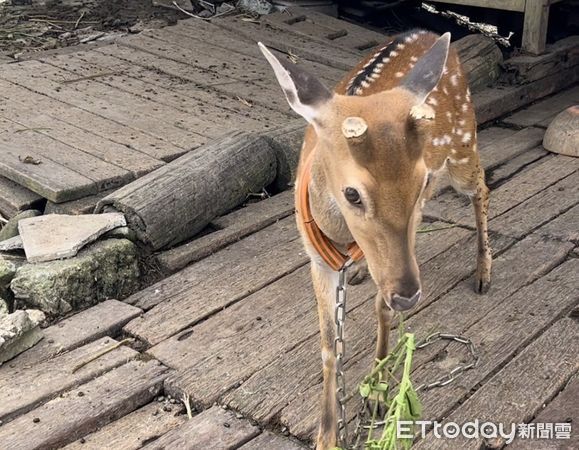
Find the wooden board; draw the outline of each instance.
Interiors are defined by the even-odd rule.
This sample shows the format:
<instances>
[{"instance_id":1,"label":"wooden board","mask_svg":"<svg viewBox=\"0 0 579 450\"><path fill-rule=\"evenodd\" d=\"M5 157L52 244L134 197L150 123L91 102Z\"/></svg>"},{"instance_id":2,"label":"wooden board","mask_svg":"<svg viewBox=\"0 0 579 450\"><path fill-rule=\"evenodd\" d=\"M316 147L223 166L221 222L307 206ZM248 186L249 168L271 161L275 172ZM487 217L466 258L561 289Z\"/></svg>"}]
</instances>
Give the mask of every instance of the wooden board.
<instances>
[{"instance_id":1,"label":"wooden board","mask_svg":"<svg viewBox=\"0 0 579 450\"><path fill-rule=\"evenodd\" d=\"M76 53L67 58L57 57L45 60L57 64L68 63L69 69L72 63L80 70L90 71L94 74L110 72L110 75L98 77L96 80L144 97L150 100L190 112L212 117L222 120L230 119L234 115L246 125L255 129L267 127L272 122L284 122L288 116L274 109L259 105L253 104L248 105L242 102L235 96L228 96L203 85L203 81L207 82L207 74L199 74L199 82L197 83L169 76L153 67L146 68L136 64L131 64L118 57L125 54L128 49L114 46L107 54L104 49ZM163 67L163 60L159 58L158 65ZM144 54L137 51L137 56ZM143 53L149 57L153 55Z\"/></svg>"},{"instance_id":2,"label":"wooden board","mask_svg":"<svg viewBox=\"0 0 579 450\"><path fill-rule=\"evenodd\" d=\"M463 281L429 306L406 320L406 327L421 338L435 331L460 333L479 320L490 310L500 304L518 289L535 280L563 261L572 245L547 242L539 236L532 236L516 244L494 260L495 273L490 293L482 297L474 292L471 280ZM321 368L319 354L319 337L315 336L289 353L282 356L256 373L225 398L227 404L259 420L267 421L281 417L283 424L291 429L292 433L303 438L308 437L317 425L319 396L321 392L319 373ZM371 367L374 355L375 337L375 323L373 303L369 301L348 315L347 332L349 343L346 370L350 392L355 392L358 384ZM413 364L414 370L429 361L444 349L447 344L438 343L416 352ZM357 397L347 409L351 418L357 413ZM529 264L525 266L515 263L522 258L528 258ZM423 271L423 279L437 276L436 272L429 274ZM397 331L393 330L390 337L392 344L396 339ZM282 378L276 377L276 373L287 374Z\"/></svg>"},{"instance_id":3,"label":"wooden board","mask_svg":"<svg viewBox=\"0 0 579 450\"><path fill-rule=\"evenodd\" d=\"M163 380L168 376L168 370L156 361L136 361L128 363L66 393L0 427L0 440L6 448L17 450L32 448L54 449L66 445L131 412L152 400L162 389Z\"/></svg>"},{"instance_id":4,"label":"wooden board","mask_svg":"<svg viewBox=\"0 0 579 450\"><path fill-rule=\"evenodd\" d=\"M276 450L296 450L305 449L306 447L295 441L288 438L285 438L268 431L263 431L260 435L250 441L239 448L239 450L263 450L267 449Z\"/></svg>"},{"instance_id":5,"label":"wooden board","mask_svg":"<svg viewBox=\"0 0 579 450\"><path fill-rule=\"evenodd\" d=\"M174 159L186 152L186 150L161 139L141 131L137 130L68 104L64 101L56 100L22 87L0 79L0 97L9 100L27 108L32 104L56 121L62 121L81 129L111 141L139 151L156 159L167 161Z\"/></svg>"},{"instance_id":6,"label":"wooden board","mask_svg":"<svg viewBox=\"0 0 579 450\"><path fill-rule=\"evenodd\" d=\"M547 127L553 118L559 113L568 107L579 103L579 87L568 89L549 98L538 102L531 106L513 114L506 118L504 122L508 124L522 127L535 126Z\"/></svg>"},{"instance_id":7,"label":"wooden board","mask_svg":"<svg viewBox=\"0 0 579 450\"><path fill-rule=\"evenodd\" d=\"M0 176L0 214L5 218L10 219L21 211L31 209L42 208L44 201L42 197L35 193L4 177Z\"/></svg>"},{"instance_id":8,"label":"wooden board","mask_svg":"<svg viewBox=\"0 0 579 450\"><path fill-rule=\"evenodd\" d=\"M576 374L564 387L550 403L549 402L530 423L534 425L537 430L537 423L564 423L572 427L575 422L579 419L579 404L576 399L579 398L579 378ZM531 440L516 439L509 447L513 450L570 450L579 447L579 436L576 431L570 433L570 438L550 439L537 439Z\"/></svg>"},{"instance_id":9,"label":"wooden board","mask_svg":"<svg viewBox=\"0 0 579 450\"><path fill-rule=\"evenodd\" d=\"M188 420L187 415L180 411L164 411L162 403L154 401L88 435L82 436L82 441L78 440L64 447L67 450L101 450L106 448L113 449L136 450L173 429L184 424Z\"/></svg>"},{"instance_id":10,"label":"wooden board","mask_svg":"<svg viewBox=\"0 0 579 450\"><path fill-rule=\"evenodd\" d=\"M472 339L480 356L480 362L476 369L463 373L459 382L421 393L421 398L424 409L423 419L430 420L445 417L459 404L467 398L469 391L485 380L489 375L495 373L555 321L577 304L579 297L576 287L579 270L579 261L573 259L566 262L532 284L518 291L504 302L488 312L486 316L466 331L465 335ZM448 346L444 356L436 359L417 370L414 381L418 384L436 379L443 374L448 372L448 368L468 357L467 350L459 344L453 343Z\"/></svg>"},{"instance_id":11,"label":"wooden board","mask_svg":"<svg viewBox=\"0 0 579 450\"><path fill-rule=\"evenodd\" d=\"M579 205L576 205L554 219L540 229L539 231L545 235L556 239L575 242L575 243L579 242L579 230L577 226L579 222ZM563 195L567 198L567 194Z\"/></svg>"},{"instance_id":12,"label":"wooden board","mask_svg":"<svg viewBox=\"0 0 579 450\"><path fill-rule=\"evenodd\" d=\"M267 46L286 53L290 52L298 57L307 59L342 70L348 70L355 66L360 60L360 55L322 43L317 42L305 37L296 35L291 35L270 24L243 21L239 16L232 16L228 17L220 17L212 22L221 27L238 33L241 38L254 43L261 41Z\"/></svg>"},{"instance_id":13,"label":"wooden board","mask_svg":"<svg viewBox=\"0 0 579 450\"><path fill-rule=\"evenodd\" d=\"M0 105L0 116L18 124L21 129L37 130L37 134L49 137L67 148L72 147L79 152L92 156L112 165L130 172L134 179L162 166L164 163L141 152L113 142L67 123L49 116L42 111L32 108L23 106L15 102L8 102ZM22 132L27 138L31 135L27 132Z\"/></svg>"},{"instance_id":14,"label":"wooden board","mask_svg":"<svg viewBox=\"0 0 579 450\"><path fill-rule=\"evenodd\" d=\"M44 212L46 214L67 214L71 215L88 214L94 213L96 206L101 199L115 191L113 190L106 190L108 191L101 192L94 195L87 196L80 199L61 203L58 204L50 201L47 202Z\"/></svg>"},{"instance_id":15,"label":"wooden board","mask_svg":"<svg viewBox=\"0 0 579 450\"><path fill-rule=\"evenodd\" d=\"M579 202L579 172L575 172L545 189L520 204L490 221L490 228L501 233L517 238L548 222ZM557 223L553 224L552 231L545 231L561 237L566 236L571 240L577 231L577 222L572 222L561 224L560 234L557 229ZM573 218L570 214L567 218Z\"/></svg>"},{"instance_id":16,"label":"wooden board","mask_svg":"<svg viewBox=\"0 0 579 450\"><path fill-rule=\"evenodd\" d=\"M186 124L181 124L182 117L174 117L173 110L168 114L162 114L162 107L155 111L149 108L148 103L133 96L88 80L80 79L72 73L57 69L53 66L36 61L28 61L17 64L9 65L10 69L1 71L0 78L31 90L80 108L95 114L162 139L184 149L190 149L195 148L207 142L208 138L202 134L204 126L202 121L191 118ZM192 123L198 125L195 130L184 128Z\"/></svg>"},{"instance_id":17,"label":"wooden board","mask_svg":"<svg viewBox=\"0 0 579 450\"><path fill-rule=\"evenodd\" d=\"M200 260L228 245L272 224L292 214L294 210L294 196L293 191L286 191L272 197L256 203L251 203L231 213L213 220L209 227L216 230L210 233L195 239L190 242L158 254L157 259L164 270L170 273L176 272L189 264Z\"/></svg>"},{"instance_id":18,"label":"wooden board","mask_svg":"<svg viewBox=\"0 0 579 450\"><path fill-rule=\"evenodd\" d=\"M242 419L237 419L233 412L224 410L218 406L214 406L189 420L179 427L165 434L142 448L149 450L161 450L173 448L196 450L212 449L217 450L234 450L249 441L260 433L259 428Z\"/></svg>"},{"instance_id":19,"label":"wooden board","mask_svg":"<svg viewBox=\"0 0 579 450\"><path fill-rule=\"evenodd\" d=\"M59 354L74 349L105 336L115 337L125 324L142 313L140 309L116 300L107 300L63 320L43 330L44 339L30 349L5 364L6 367L23 370L54 357Z\"/></svg>"},{"instance_id":20,"label":"wooden board","mask_svg":"<svg viewBox=\"0 0 579 450\"><path fill-rule=\"evenodd\" d=\"M145 341L150 344L155 344L181 331L211 314L256 292L273 281L301 267L308 261L298 237L294 222L294 217L290 217L246 238L160 282L126 299L127 302L147 309L157 305L141 317L130 322L124 327L124 331Z\"/></svg>"},{"instance_id":21,"label":"wooden board","mask_svg":"<svg viewBox=\"0 0 579 450\"><path fill-rule=\"evenodd\" d=\"M445 422L464 423L475 418L481 422L504 423L510 431L510 424L524 423L532 419L538 410L555 395L579 369L579 361L577 357L579 350L579 324L573 319L565 318L548 329L487 382L464 403L445 419ZM416 448L421 449L480 449L484 439L467 439L460 436L453 440L438 439L431 433Z\"/></svg>"},{"instance_id":22,"label":"wooden board","mask_svg":"<svg viewBox=\"0 0 579 450\"><path fill-rule=\"evenodd\" d=\"M78 365L86 361L99 352L117 343L114 339L106 337L29 368L3 369L0 378L0 388L2 392L3 400L0 406L0 420L5 423L66 391L95 378L135 358L139 354L128 347L121 347L104 355L74 372L73 371Z\"/></svg>"}]
</instances>

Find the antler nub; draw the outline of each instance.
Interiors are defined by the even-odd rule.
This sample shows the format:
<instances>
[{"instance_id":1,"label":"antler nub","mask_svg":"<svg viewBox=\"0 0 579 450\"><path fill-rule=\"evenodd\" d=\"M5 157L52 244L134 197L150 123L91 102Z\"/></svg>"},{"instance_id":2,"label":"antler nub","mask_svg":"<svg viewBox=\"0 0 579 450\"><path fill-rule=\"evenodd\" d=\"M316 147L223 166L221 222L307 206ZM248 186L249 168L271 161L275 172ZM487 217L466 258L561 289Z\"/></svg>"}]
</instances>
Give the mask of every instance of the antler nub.
<instances>
[{"instance_id":1,"label":"antler nub","mask_svg":"<svg viewBox=\"0 0 579 450\"><path fill-rule=\"evenodd\" d=\"M358 117L347 117L342 124L342 132L344 136L348 139L353 138L358 138L362 136L367 132L368 126L366 122L362 118Z\"/></svg>"}]
</instances>

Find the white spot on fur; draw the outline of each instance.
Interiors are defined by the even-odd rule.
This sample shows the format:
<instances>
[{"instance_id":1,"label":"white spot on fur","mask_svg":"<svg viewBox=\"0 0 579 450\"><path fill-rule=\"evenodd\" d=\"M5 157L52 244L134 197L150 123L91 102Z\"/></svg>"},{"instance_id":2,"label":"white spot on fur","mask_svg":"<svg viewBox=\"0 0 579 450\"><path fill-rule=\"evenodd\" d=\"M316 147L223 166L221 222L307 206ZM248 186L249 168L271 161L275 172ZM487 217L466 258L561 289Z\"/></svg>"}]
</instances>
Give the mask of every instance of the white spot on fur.
<instances>
[{"instance_id":1,"label":"white spot on fur","mask_svg":"<svg viewBox=\"0 0 579 450\"><path fill-rule=\"evenodd\" d=\"M449 150L451 151L451 154L456 154L457 152L457 150L453 148L454 149Z\"/></svg>"},{"instance_id":2,"label":"white spot on fur","mask_svg":"<svg viewBox=\"0 0 579 450\"><path fill-rule=\"evenodd\" d=\"M452 141L452 139L450 135L446 134L443 137L444 143L446 144L450 144Z\"/></svg>"},{"instance_id":3,"label":"white spot on fur","mask_svg":"<svg viewBox=\"0 0 579 450\"><path fill-rule=\"evenodd\" d=\"M461 126L465 126L466 122L464 119L460 119L458 122L459 125Z\"/></svg>"},{"instance_id":4,"label":"white spot on fur","mask_svg":"<svg viewBox=\"0 0 579 450\"><path fill-rule=\"evenodd\" d=\"M427 101L427 103L433 106L437 106L438 104L437 100L433 97L430 97Z\"/></svg>"},{"instance_id":5,"label":"white spot on fur","mask_svg":"<svg viewBox=\"0 0 579 450\"><path fill-rule=\"evenodd\" d=\"M411 56L410 59L412 62L417 62L418 60L419 59L415 56Z\"/></svg>"},{"instance_id":6,"label":"white spot on fur","mask_svg":"<svg viewBox=\"0 0 579 450\"><path fill-rule=\"evenodd\" d=\"M453 121L452 120L452 113L449 111L447 111L446 114L446 116L449 122Z\"/></svg>"},{"instance_id":7,"label":"white spot on fur","mask_svg":"<svg viewBox=\"0 0 579 450\"><path fill-rule=\"evenodd\" d=\"M457 86L458 84L458 78L456 74L453 74L450 78L451 83L453 86Z\"/></svg>"},{"instance_id":8,"label":"white spot on fur","mask_svg":"<svg viewBox=\"0 0 579 450\"><path fill-rule=\"evenodd\" d=\"M462 95L458 94L456 96L455 94L455 99L460 101L461 100L461 96Z\"/></svg>"},{"instance_id":9,"label":"white spot on fur","mask_svg":"<svg viewBox=\"0 0 579 450\"><path fill-rule=\"evenodd\" d=\"M400 78L404 76L404 73L402 72L396 72L395 75L395 77Z\"/></svg>"},{"instance_id":10,"label":"white spot on fur","mask_svg":"<svg viewBox=\"0 0 579 450\"><path fill-rule=\"evenodd\" d=\"M447 88L446 85L443 89L443 93L446 95L450 94L449 93Z\"/></svg>"},{"instance_id":11,"label":"white spot on fur","mask_svg":"<svg viewBox=\"0 0 579 450\"><path fill-rule=\"evenodd\" d=\"M405 44L401 43L400 42L397 46L397 49L401 49L400 50L405 48Z\"/></svg>"},{"instance_id":12,"label":"white spot on fur","mask_svg":"<svg viewBox=\"0 0 579 450\"><path fill-rule=\"evenodd\" d=\"M389 57L385 57L381 60L383 61L381 62L385 64L390 62L390 58Z\"/></svg>"},{"instance_id":13,"label":"white spot on fur","mask_svg":"<svg viewBox=\"0 0 579 450\"><path fill-rule=\"evenodd\" d=\"M459 128L459 129L456 130L456 134L459 136L463 135L464 131L463 130Z\"/></svg>"},{"instance_id":14,"label":"white spot on fur","mask_svg":"<svg viewBox=\"0 0 579 450\"><path fill-rule=\"evenodd\" d=\"M384 67L384 63L377 63L374 69L374 72L378 72Z\"/></svg>"},{"instance_id":15,"label":"white spot on fur","mask_svg":"<svg viewBox=\"0 0 579 450\"><path fill-rule=\"evenodd\" d=\"M376 71L374 71L370 76L371 78L375 80L379 78L380 77L380 73Z\"/></svg>"},{"instance_id":16,"label":"white spot on fur","mask_svg":"<svg viewBox=\"0 0 579 450\"><path fill-rule=\"evenodd\" d=\"M463 112L467 112L468 108L468 103L463 103L462 108L461 108Z\"/></svg>"},{"instance_id":17,"label":"white spot on fur","mask_svg":"<svg viewBox=\"0 0 579 450\"><path fill-rule=\"evenodd\" d=\"M477 145L478 144L474 143L472 149L473 152L476 152L477 150Z\"/></svg>"},{"instance_id":18,"label":"white spot on fur","mask_svg":"<svg viewBox=\"0 0 579 450\"><path fill-rule=\"evenodd\" d=\"M415 66L413 63L409 63L409 67L412 68Z\"/></svg>"},{"instance_id":19,"label":"white spot on fur","mask_svg":"<svg viewBox=\"0 0 579 450\"><path fill-rule=\"evenodd\" d=\"M370 84L368 81L364 80L361 81L361 85L363 88L367 88L371 85Z\"/></svg>"},{"instance_id":20,"label":"white spot on fur","mask_svg":"<svg viewBox=\"0 0 579 450\"><path fill-rule=\"evenodd\" d=\"M394 51L392 51L389 56L391 57L395 57L398 56L398 52Z\"/></svg>"},{"instance_id":21,"label":"white spot on fur","mask_svg":"<svg viewBox=\"0 0 579 450\"><path fill-rule=\"evenodd\" d=\"M464 143L467 143L471 141L472 135L470 132L466 132L468 133L465 133L462 139L463 144Z\"/></svg>"}]
</instances>

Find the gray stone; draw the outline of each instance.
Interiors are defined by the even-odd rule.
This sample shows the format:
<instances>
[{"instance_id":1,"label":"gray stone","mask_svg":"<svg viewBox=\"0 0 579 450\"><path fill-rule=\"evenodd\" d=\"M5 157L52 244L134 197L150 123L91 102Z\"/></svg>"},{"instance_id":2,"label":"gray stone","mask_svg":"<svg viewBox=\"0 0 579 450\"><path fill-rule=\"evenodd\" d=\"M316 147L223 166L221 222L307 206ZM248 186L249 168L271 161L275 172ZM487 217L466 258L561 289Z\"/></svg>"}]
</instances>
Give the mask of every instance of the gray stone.
<instances>
[{"instance_id":1,"label":"gray stone","mask_svg":"<svg viewBox=\"0 0 579 450\"><path fill-rule=\"evenodd\" d=\"M33 310L20 310L0 318L0 364L11 359L15 356L30 348L42 339L42 332L40 328L40 323L45 320L45 315L41 311Z\"/></svg>"},{"instance_id":2,"label":"gray stone","mask_svg":"<svg viewBox=\"0 0 579 450\"><path fill-rule=\"evenodd\" d=\"M11 251L23 249L23 245L22 238L18 235L2 241L0 241L0 251Z\"/></svg>"},{"instance_id":3,"label":"gray stone","mask_svg":"<svg viewBox=\"0 0 579 450\"><path fill-rule=\"evenodd\" d=\"M12 261L4 258L0 255L0 288L8 286L15 274L17 268L16 264Z\"/></svg>"},{"instance_id":4,"label":"gray stone","mask_svg":"<svg viewBox=\"0 0 579 450\"><path fill-rule=\"evenodd\" d=\"M6 316L7 316L9 312L8 301L1 297L1 291L0 289L0 320L1 320Z\"/></svg>"},{"instance_id":5,"label":"gray stone","mask_svg":"<svg viewBox=\"0 0 579 450\"><path fill-rule=\"evenodd\" d=\"M113 229L114 230L109 231L103 235L103 238L120 238L127 239L133 241L137 241L138 239L136 233L129 228L125 226L126 227L121 227Z\"/></svg>"},{"instance_id":6,"label":"gray stone","mask_svg":"<svg viewBox=\"0 0 579 450\"><path fill-rule=\"evenodd\" d=\"M265 15L270 13L274 10L274 6L266 0L241 0L237 2L237 7L244 12L262 15Z\"/></svg>"},{"instance_id":7,"label":"gray stone","mask_svg":"<svg viewBox=\"0 0 579 450\"><path fill-rule=\"evenodd\" d=\"M126 221L122 213L107 213L105 214L79 215L65 215L53 214L21 220L18 226L28 261L32 263L38 263L68 258L76 255L80 249L89 243L94 241L103 234L117 227L126 226Z\"/></svg>"},{"instance_id":8,"label":"gray stone","mask_svg":"<svg viewBox=\"0 0 579 450\"><path fill-rule=\"evenodd\" d=\"M23 219L34 217L41 215L40 211L34 210L27 210L21 212L8 221L2 228L0 231L0 242L1 242L18 235L18 222Z\"/></svg>"},{"instance_id":9,"label":"gray stone","mask_svg":"<svg viewBox=\"0 0 579 450\"><path fill-rule=\"evenodd\" d=\"M76 257L65 260L26 265L18 269L10 287L14 294L17 305L24 304L41 310L52 316L64 314L70 311L90 306L107 299L114 298L121 299L136 291L139 286L139 272L137 248L132 242L122 239L110 239L97 242L79 252Z\"/></svg>"}]
</instances>

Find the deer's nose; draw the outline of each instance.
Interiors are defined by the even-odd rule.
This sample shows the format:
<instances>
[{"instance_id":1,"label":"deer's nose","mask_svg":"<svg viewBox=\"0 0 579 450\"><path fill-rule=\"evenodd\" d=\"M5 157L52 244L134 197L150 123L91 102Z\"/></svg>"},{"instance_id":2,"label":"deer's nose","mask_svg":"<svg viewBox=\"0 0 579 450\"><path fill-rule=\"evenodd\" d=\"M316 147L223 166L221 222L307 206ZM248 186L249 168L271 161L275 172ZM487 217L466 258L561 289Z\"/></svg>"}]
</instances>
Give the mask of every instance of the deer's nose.
<instances>
[{"instance_id":1,"label":"deer's nose","mask_svg":"<svg viewBox=\"0 0 579 450\"><path fill-rule=\"evenodd\" d=\"M421 290L417 290L415 294L408 298L408 297L401 296L397 294L393 294L391 298L391 306L394 310L398 311L402 311L410 309L417 304L421 297Z\"/></svg>"}]
</instances>

